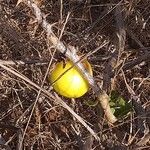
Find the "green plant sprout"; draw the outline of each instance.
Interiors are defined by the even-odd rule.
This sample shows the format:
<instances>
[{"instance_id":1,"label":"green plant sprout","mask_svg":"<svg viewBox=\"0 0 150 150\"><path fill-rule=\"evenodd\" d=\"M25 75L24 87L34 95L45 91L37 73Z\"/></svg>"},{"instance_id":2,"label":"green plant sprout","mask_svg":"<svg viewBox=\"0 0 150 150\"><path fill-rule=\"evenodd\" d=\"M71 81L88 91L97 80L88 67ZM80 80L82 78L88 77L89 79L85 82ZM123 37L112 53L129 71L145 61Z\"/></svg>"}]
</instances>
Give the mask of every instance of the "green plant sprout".
<instances>
[{"instance_id":1,"label":"green plant sprout","mask_svg":"<svg viewBox=\"0 0 150 150\"><path fill-rule=\"evenodd\" d=\"M110 102L109 102L111 109L113 113L116 117L122 117L126 115L130 112L132 111L132 107L131 103L126 100L116 91L112 91L110 95Z\"/></svg>"}]
</instances>

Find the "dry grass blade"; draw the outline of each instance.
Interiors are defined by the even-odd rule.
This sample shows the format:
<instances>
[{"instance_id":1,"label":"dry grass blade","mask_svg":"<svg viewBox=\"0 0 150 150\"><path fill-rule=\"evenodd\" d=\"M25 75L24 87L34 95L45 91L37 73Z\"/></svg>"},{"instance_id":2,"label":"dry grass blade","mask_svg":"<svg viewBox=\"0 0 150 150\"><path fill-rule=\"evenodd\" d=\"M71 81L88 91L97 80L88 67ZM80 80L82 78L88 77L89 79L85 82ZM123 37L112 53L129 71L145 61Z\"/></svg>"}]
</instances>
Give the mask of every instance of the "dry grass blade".
<instances>
[{"instance_id":1,"label":"dry grass blade","mask_svg":"<svg viewBox=\"0 0 150 150\"><path fill-rule=\"evenodd\" d=\"M31 111L27 124L24 131L23 136L20 142L19 149L22 149L23 142L27 129L29 124L34 111L37 103L39 99L39 97L41 93L41 88L40 90L38 92L37 96ZM43 80L42 83L41 87L42 88L46 79L47 75L49 71L50 65L51 67L52 60L51 58L51 61L50 61L46 72Z\"/></svg>"},{"instance_id":2,"label":"dry grass blade","mask_svg":"<svg viewBox=\"0 0 150 150\"><path fill-rule=\"evenodd\" d=\"M126 70L128 70L132 68L137 65L138 65L143 62L145 61L146 62L150 61L150 52L147 52L147 53L141 56L136 59L129 62L124 65L123 68L124 72Z\"/></svg>"},{"instance_id":3,"label":"dry grass blade","mask_svg":"<svg viewBox=\"0 0 150 150\"><path fill-rule=\"evenodd\" d=\"M48 64L48 62L46 61L35 60L27 61L20 60L14 61L10 60L4 61L6 60L0 60L0 64L7 65L24 65L29 64L42 65Z\"/></svg>"}]
</instances>

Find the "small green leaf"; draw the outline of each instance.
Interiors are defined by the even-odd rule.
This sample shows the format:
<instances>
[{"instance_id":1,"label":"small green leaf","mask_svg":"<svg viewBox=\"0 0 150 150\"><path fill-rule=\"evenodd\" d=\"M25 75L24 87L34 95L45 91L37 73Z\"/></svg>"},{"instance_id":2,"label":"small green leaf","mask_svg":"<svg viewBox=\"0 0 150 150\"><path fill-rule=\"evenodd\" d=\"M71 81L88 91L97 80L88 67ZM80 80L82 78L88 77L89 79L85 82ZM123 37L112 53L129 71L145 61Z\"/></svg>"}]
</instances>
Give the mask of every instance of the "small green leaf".
<instances>
[{"instance_id":1,"label":"small green leaf","mask_svg":"<svg viewBox=\"0 0 150 150\"><path fill-rule=\"evenodd\" d=\"M121 106L125 106L126 104L125 100L121 97L118 97L118 104L121 108Z\"/></svg>"},{"instance_id":2,"label":"small green leaf","mask_svg":"<svg viewBox=\"0 0 150 150\"><path fill-rule=\"evenodd\" d=\"M112 113L114 114L115 112L115 108L111 108Z\"/></svg>"},{"instance_id":3,"label":"small green leaf","mask_svg":"<svg viewBox=\"0 0 150 150\"><path fill-rule=\"evenodd\" d=\"M123 116L128 114L128 113L132 111L132 107L131 103L128 103L127 100L126 100L120 95L119 94L117 91L112 91L110 97L110 101L109 103L112 110L112 111L116 117L123 117Z\"/></svg>"},{"instance_id":4,"label":"small green leaf","mask_svg":"<svg viewBox=\"0 0 150 150\"><path fill-rule=\"evenodd\" d=\"M111 107L115 106L115 103L111 101L110 100L109 104Z\"/></svg>"}]
</instances>

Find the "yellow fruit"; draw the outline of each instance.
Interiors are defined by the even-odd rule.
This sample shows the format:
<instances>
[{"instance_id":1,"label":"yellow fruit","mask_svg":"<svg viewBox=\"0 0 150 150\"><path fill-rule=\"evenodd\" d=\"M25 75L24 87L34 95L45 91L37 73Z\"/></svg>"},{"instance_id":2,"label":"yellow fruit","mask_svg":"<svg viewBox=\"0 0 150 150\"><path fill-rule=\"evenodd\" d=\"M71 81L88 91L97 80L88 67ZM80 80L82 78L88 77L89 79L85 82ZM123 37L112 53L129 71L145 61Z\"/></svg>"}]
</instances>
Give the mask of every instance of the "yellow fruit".
<instances>
[{"instance_id":1,"label":"yellow fruit","mask_svg":"<svg viewBox=\"0 0 150 150\"><path fill-rule=\"evenodd\" d=\"M76 67L74 66L73 68L69 69L74 64L70 61L68 60L65 62L61 62L57 63L54 69L50 74L49 79L53 86L56 92L63 96L70 98L77 98L82 96L87 92L89 88L89 84L88 83L83 77ZM92 75L93 75L91 66L87 60L86 59L83 63L84 66L87 71Z\"/></svg>"}]
</instances>

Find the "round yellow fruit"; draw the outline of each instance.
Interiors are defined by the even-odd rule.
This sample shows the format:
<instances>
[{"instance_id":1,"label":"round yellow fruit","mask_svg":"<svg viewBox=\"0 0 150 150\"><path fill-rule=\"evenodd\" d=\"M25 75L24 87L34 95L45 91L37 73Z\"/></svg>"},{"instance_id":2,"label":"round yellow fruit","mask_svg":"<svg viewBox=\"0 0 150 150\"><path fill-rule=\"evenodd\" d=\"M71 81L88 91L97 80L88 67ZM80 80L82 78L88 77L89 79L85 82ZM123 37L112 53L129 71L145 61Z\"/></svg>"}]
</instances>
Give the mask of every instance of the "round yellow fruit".
<instances>
[{"instance_id":1,"label":"round yellow fruit","mask_svg":"<svg viewBox=\"0 0 150 150\"><path fill-rule=\"evenodd\" d=\"M52 85L56 92L63 96L70 98L77 98L82 96L87 92L89 88L89 84L88 83L83 77L76 67L74 66L73 68L69 69L74 64L70 61L68 60L65 62L60 62L56 64L54 69L53 70L50 74L49 79ZM92 68L90 64L86 59L83 63L84 66L87 71L92 75L93 75L92 70Z\"/></svg>"}]
</instances>

